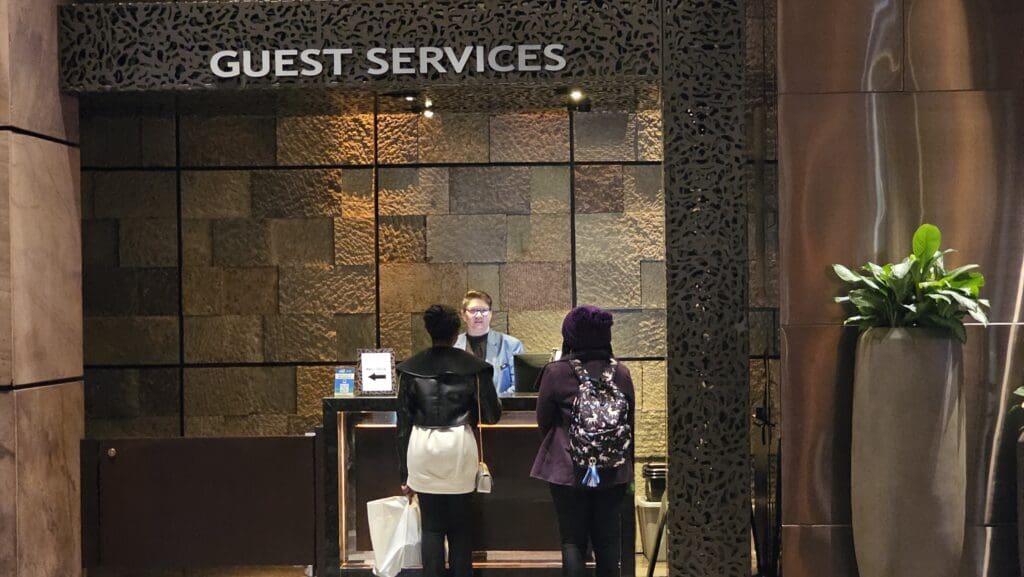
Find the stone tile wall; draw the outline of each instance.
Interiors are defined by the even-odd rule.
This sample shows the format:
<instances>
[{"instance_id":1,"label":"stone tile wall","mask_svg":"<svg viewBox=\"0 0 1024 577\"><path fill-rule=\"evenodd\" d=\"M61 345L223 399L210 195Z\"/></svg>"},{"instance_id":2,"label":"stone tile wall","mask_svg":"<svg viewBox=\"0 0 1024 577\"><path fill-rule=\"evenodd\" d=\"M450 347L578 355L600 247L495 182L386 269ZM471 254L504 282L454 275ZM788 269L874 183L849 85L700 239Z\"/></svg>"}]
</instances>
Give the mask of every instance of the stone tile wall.
<instances>
[{"instance_id":1,"label":"stone tile wall","mask_svg":"<svg viewBox=\"0 0 1024 577\"><path fill-rule=\"evenodd\" d=\"M335 116L242 116L120 111L118 116L86 109L83 115L83 240L88 432L91 436L258 435L301 433L318 423L319 398L331 391L331 365L354 362L358 347L392 346L400 359L429 344L419 313L435 301L457 306L468 287L486 290L494 297L494 328L519 336L531 352L560 347L560 320L574 303L594 303L616 313L615 345L618 356L642 358L635 367L637 386L664 388L664 202L660 170L660 113L655 111L578 113L572 120L575 139L570 143L570 116L564 111L501 113L382 114L376 119L377 162L374 166L374 117L366 114ZM644 450L663 453L664 401L644 408L641 421L661 443Z\"/></svg>"}]
</instances>

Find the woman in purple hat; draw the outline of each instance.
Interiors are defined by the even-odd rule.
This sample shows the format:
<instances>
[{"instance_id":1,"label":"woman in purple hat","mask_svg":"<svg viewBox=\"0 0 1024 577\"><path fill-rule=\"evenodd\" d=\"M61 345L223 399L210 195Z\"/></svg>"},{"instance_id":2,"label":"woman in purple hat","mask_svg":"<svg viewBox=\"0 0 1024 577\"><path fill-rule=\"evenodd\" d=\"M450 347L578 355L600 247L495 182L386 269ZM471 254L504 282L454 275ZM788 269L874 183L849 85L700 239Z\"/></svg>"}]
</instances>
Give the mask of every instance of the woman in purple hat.
<instances>
[{"instance_id":1,"label":"woman in purple hat","mask_svg":"<svg viewBox=\"0 0 1024 577\"><path fill-rule=\"evenodd\" d=\"M589 540L595 553L596 577L619 576L622 501L633 476L633 429L635 409L634 386L628 369L613 358L611 343L612 314L594 306L579 306L569 312L562 325L562 358L547 365L538 378L537 422L543 439L531 471L532 477L548 482L558 517L564 577L580 577L586 574L584 556Z\"/></svg>"}]
</instances>

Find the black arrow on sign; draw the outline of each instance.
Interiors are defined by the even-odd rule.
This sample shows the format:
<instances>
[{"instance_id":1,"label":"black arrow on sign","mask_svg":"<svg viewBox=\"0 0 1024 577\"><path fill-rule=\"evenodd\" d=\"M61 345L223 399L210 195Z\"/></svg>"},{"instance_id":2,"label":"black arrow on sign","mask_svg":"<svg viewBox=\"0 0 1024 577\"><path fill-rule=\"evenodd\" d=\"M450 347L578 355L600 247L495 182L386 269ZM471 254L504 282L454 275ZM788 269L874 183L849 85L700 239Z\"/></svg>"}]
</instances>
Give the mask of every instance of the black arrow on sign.
<instances>
[{"instance_id":1,"label":"black arrow on sign","mask_svg":"<svg viewBox=\"0 0 1024 577\"><path fill-rule=\"evenodd\" d=\"M379 375L375 373L371 373L368 377L372 380L385 379L387 375Z\"/></svg>"}]
</instances>

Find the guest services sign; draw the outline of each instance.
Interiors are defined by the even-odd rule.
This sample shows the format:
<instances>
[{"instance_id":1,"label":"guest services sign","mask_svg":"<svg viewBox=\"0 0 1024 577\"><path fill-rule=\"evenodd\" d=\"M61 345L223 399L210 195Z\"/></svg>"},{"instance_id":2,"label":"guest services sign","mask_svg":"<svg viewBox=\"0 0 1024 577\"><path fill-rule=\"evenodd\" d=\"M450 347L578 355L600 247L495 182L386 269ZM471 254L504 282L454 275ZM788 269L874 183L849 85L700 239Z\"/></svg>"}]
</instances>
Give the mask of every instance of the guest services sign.
<instances>
[{"instance_id":1,"label":"guest services sign","mask_svg":"<svg viewBox=\"0 0 1024 577\"><path fill-rule=\"evenodd\" d=\"M459 47L444 46L398 47L373 47L366 50L361 59L361 69L370 76L398 75L449 75L548 71L557 72L567 67L564 44L528 44L510 45L504 44L495 46L472 45ZM309 48L305 49L247 50L222 50L214 53L209 62L210 70L218 78L314 77L326 74L335 77L345 75L346 60L356 58L353 48Z\"/></svg>"}]
</instances>

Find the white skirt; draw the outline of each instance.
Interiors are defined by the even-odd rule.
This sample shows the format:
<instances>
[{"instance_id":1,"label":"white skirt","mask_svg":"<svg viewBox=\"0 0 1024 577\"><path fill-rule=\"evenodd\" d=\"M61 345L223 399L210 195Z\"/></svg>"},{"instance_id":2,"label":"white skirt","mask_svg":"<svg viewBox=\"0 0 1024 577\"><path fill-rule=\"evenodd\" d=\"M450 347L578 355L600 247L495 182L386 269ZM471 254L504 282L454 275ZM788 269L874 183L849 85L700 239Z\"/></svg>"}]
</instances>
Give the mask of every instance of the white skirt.
<instances>
[{"instance_id":1,"label":"white skirt","mask_svg":"<svg viewBox=\"0 0 1024 577\"><path fill-rule=\"evenodd\" d=\"M407 484L413 491L431 494L461 494L470 493L475 490L478 461L477 444L471 427L467 425L453 427L433 428L414 426L411 433L407 454L408 475Z\"/></svg>"}]
</instances>

